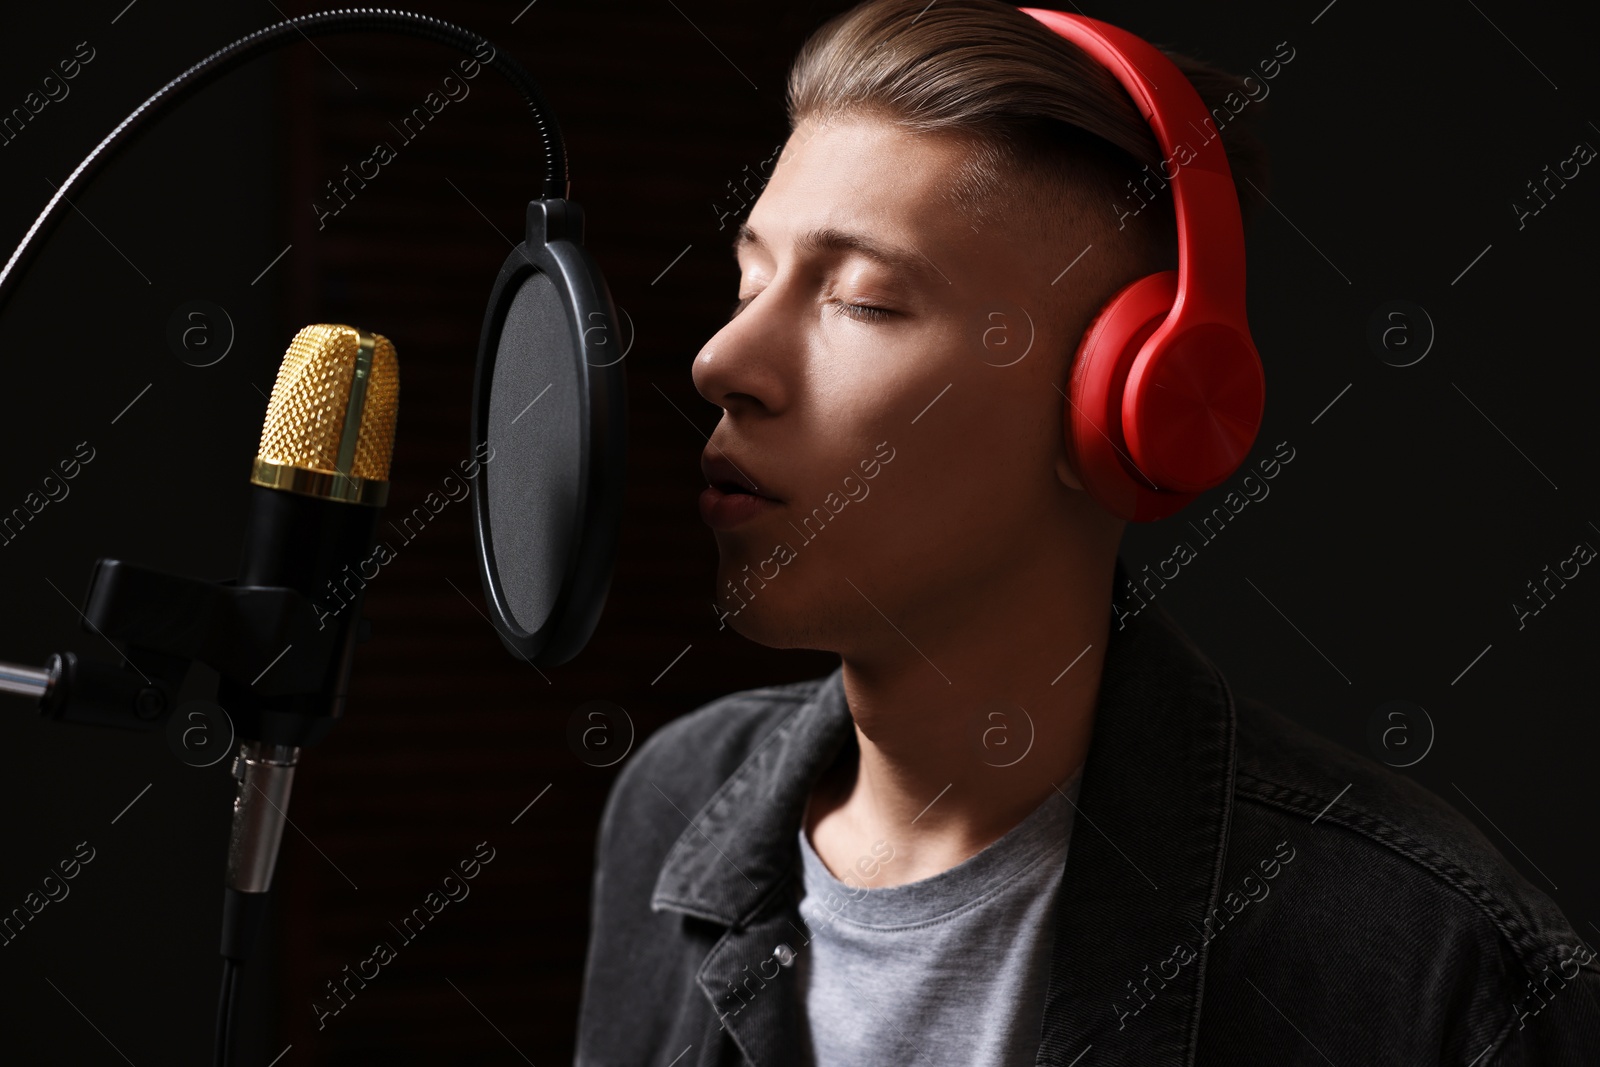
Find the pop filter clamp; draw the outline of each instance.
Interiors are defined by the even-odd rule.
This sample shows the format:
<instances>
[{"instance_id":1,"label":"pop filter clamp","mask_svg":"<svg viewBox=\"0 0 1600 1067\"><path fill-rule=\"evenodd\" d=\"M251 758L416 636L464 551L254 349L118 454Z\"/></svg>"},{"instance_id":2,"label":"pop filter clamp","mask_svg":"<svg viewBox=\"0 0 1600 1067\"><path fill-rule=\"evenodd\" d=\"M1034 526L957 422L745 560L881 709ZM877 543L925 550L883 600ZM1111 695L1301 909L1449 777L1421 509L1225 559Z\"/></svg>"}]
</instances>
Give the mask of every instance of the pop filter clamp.
<instances>
[{"instance_id":1,"label":"pop filter clamp","mask_svg":"<svg viewBox=\"0 0 1600 1067\"><path fill-rule=\"evenodd\" d=\"M471 481L475 555L492 622L506 648L532 665L558 665L578 654L594 631L608 590L618 538L626 441L626 398L615 306L604 277L583 247L583 210L571 200L565 148L555 119L528 71L481 35L429 16L388 9L340 9L287 19L232 42L189 68L148 98L99 143L58 188L0 272L1 311L76 195L139 134L202 88L249 60L286 44L339 33L382 32L420 37L466 52L507 79L526 101L539 132L544 171L539 197L528 204L526 237L506 261L493 287L477 350L470 433L474 451L488 447ZM180 678L200 662L231 678L292 627L310 645L317 641L304 625L310 605L296 589L199 580L100 558L90 583L82 626L125 644L123 667L81 661L71 652L54 655L44 670L0 663L0 692L35 697L43 714L62 721L151 730L168 715ZM216 1063L227 1061L237 977L240 932L224 929L225 981L219 1006ZM277 681L278 692L310 693L322 678L317 669L338 652L322 648L302 677ZM332 726L333 715L310 716L295 732L302 744L318 739ZM147 665L160 664L156 677L132 678L130 651Z\"/></svg>"}]
</instances>

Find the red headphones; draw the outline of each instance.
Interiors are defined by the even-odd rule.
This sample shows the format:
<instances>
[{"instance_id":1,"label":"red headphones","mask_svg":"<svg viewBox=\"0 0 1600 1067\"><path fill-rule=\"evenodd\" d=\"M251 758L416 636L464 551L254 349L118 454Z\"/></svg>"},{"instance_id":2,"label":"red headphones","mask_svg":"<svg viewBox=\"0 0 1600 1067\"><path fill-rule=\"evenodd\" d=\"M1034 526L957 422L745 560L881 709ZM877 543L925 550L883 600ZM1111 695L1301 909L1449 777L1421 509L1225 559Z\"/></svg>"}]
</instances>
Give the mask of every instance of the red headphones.
<instances>
[{"instance_id":1,"label":"red headphones","mask_svg":"<svg viewBox=\"0 0 1600 1067\"><path fill-rule=\"evenodd\" d=\"M1230 476L1246 458L1261 425L1264 402L1264 371L1248 327L1245 303L1244 237L1238 199L1224 148L1216 132L1204 140L1209 113L1197 92L1173 62L1151 44L1122 29L1088 17L1035 8L1018 9L1085 51L1119 80L1147 120L1164 154L1161 174L1172 186L1178 234L1178 268L1139 278L1116 293L1092 320L1078 347L1063 416L1069 457L1093 498L1125 521L1163 519Z\"/></svg>"}]
</instances>

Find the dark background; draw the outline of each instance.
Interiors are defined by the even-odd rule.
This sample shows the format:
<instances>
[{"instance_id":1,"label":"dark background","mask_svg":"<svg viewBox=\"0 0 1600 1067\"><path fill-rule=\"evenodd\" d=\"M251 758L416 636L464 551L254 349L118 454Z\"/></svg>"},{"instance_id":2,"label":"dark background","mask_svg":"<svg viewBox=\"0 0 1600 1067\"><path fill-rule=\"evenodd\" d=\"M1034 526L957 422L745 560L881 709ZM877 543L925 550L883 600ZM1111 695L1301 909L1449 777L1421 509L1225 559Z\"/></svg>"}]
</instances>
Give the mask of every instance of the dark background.
<instances>
[{"instance_id":1,"label":"dark background","mask_svg":"<svg viewBox=\"0 0 1600 1067\"><path fill-rule=\"evenodd\" d=\"M1272 202L1250 228L1250 313L1271 386L1257 457L1287 440L1296 458L1159 596L1235 686L1363 753L1376 709L1394 699L1425 708L1436 733L1426 757L1404 770L1460 809L1587 934L1600 934L1600 863L1593 852L1596 703L1590 681L1600 583L1588 567L1519 632L1511 603L1541 570L1600 540L1593 453L1593 242L1600 181L1585 170L1519 231L1512 201L1582 140L1600 147L1589 31L1531 5L1313 3L1088 5L1083 11L1243 73L1288 41L1296 56L1271 83ZM629 466L622 542L606 612L586 651L542 677L505 653L483 615L465 502L450 505L367 589L375 639L361 649L347 721L303 756L275 886L279 904L261 961L245 975L240 1064L570 1062L585 939L594 832L614 767L591 767L566 740L573 710L599 698L625 708L638 737L721 693L828 672L836 656L761 648L716 626L710 603L716 545L695 513L699 453L719 414L693 390L689 361L728 313L738 279L714 205L784 138L783 76L804 36L847 3L517 1L411 5L487 34L533 69L569 140L574 196L588 211L587 243L638 331L629 357ZM467 456L467 400L484 299L536 186L534 131L512 91L485 73L408 145L388 130L450 71L455 54L408 38L327 37L256 62L182 107L84 192L0 322L0 511L19 504L83 440L96 450L70 489L0 550L0 658L35 665L57 649L115 658L76 618L94 558L123 558L215 579L232 574L241 540L245 482L278 358L305 322L356 322L396 341L404 386L390 512L409 511ZM0 1039L7 1061L62 1064L206 1062L215 1007L221 882L232 788L225 761L201 770L179 762L165 737L45 723L12 698L0 725L0 912L9 912L84 840L96 857L0 956ZM0 111L9 111L83 40L97 55L0 155L0 234L9 249L78 159L151 91L213 48L281 17L273 5L112 1L9 9L0 19ZM449 906L320 1033L310 1004L484 840L496 850L464 901ZM166 344L168 318L195 298L225 307L237 335L216 366L189 367ZM1366 341L1373 313L1397 298L1424 307L1438 337L1421 363L1387 366ZM320 232L310 202L383 138L399 156ZM1167 556L1222 489L1171 520L1129 530L1123 556L1133 573ZM1422 752L1427 728L1413 710L1407 737Z\"/></svg>"}]
</instances>

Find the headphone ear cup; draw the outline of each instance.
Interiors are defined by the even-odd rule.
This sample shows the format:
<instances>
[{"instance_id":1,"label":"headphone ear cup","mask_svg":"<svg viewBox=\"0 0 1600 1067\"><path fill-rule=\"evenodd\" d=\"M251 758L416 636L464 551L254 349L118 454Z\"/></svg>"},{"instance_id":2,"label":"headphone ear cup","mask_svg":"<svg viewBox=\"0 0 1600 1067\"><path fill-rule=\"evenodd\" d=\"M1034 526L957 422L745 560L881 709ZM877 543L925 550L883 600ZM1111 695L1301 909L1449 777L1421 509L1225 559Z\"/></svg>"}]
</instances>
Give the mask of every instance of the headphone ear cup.
<instances>
[{"instance_id":1,"label":"headphone ear cup","mask_svg":"<svg viewBox=\"0 0 1600 1067\"><path fill-rule=\"evenodd\" d=\"M1131 366L1120 402L1129 460L1166 490L1199 494L1221 483L1233 474L1249 453L1261 424L1265 397L1263 368L1251 338L1224 322L1198 321L1169 333Z\"/></svg>"},{"instance_id":2,"label":"headphone ear cup","mask_svg":"<svg viewBox=\"0 0 1600 1067\"><path fill-rule=\"evenodd\" d=\"M1147 275L1123 287L1101 308L1084 333L1075 356L1064 414L1064 434L1070 460L1090 495L1109 512L1126 521L1152 521L1177 511L1198 494L1169 492L1133 462L1123 422L1123 397L1130 372L1142 345L1166 318L1177 295L1177 271L1164 271Z\"/></svg>"}]
</instances>

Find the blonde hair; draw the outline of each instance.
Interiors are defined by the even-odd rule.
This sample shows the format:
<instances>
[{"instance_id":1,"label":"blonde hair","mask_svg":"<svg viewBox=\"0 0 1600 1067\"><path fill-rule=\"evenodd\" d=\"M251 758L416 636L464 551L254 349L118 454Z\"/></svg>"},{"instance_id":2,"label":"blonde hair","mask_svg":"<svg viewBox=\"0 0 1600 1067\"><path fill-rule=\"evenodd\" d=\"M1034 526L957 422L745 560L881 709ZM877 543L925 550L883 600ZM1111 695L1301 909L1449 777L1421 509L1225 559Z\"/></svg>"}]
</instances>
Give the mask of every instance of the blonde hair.
<instances>
[{"instance_id":1,"label":"blonde hair","mask_svg":"<svg viewBox=\"0 0 1600 1067\"><path fill-rule=\"evenodd\" d=\"M1128 185L1147 165L1158 174L1163 154L1153 133L1117 79L1082 50L1010 4L994 0L868 0L826 22L807 39L789 70L787 108L791 132L803 121L873 116L921 133L958 136L972 146L965 163L945 191L946 201L977 227L1006 218L1055 238L1085 232L1077 219L1101 215L1108 224L1142 202L1131 198ZM1169 188L1125 222L1130 255L1116 273L1135 277L1176 263L1176 235ZM1220 131L1246 221L1250 218L1268 181L1267 151L1251 126L1265 106L1259 100L1247 121L1230 120ZM1214 112L1229 93L1246 94L1245 81L1210 64L1162 47Z\"/></svg>"}]
</instances>

